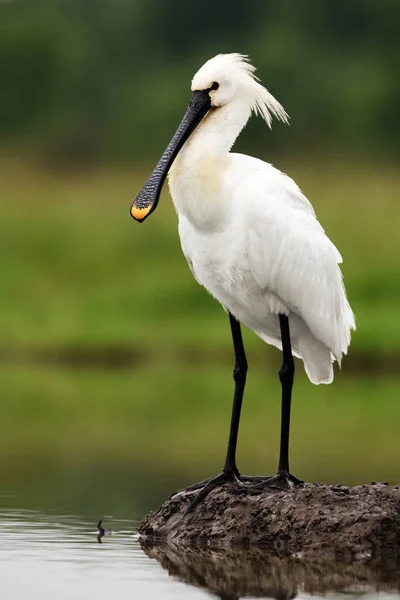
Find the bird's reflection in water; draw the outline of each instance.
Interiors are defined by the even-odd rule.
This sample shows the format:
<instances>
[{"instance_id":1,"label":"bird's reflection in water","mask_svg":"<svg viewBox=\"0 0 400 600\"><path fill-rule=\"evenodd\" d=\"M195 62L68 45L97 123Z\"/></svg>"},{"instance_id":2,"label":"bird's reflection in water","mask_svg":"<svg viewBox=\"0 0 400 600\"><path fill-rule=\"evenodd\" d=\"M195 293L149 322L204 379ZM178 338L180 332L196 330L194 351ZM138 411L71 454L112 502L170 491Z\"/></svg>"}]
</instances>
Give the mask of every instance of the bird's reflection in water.
<instances>
[{"instance_id":1,"label":"bird's reflection in water","mask_svg":"<svg viewBox=\"0 0 400 600\"><path fill-rule=\"evenodd\" d=\"M102 524L102 520L100 519L97 524L98 533L97 537L97 541L100 543L102 543L102 539L101 538L105 536L103 535L112 535L113 531L111 529L107 529L103 528Z\"/></svg>"},{"instance_id":2,"label":"bird's reflection in water","mask_svg":"<svg viewBox=\"0 0 400 600\"><path fill-rule=\"evenodd\" d=\"M361 593L385 591L398 592L400 587L399 565L397 561L381 561L373 563L322 563L317 561L309 562L294 558L277 558L259 549L244 550L232 549L205 550L193 549L178 550L168 546L156 546L142 542L142 549L149 557L157 560L170 575L188 584L205 589L222 600L237 600L248 596L288 600L294 598L301 592L309 594L324 594L330 591L357 595Z\"/></svg>"}]
</instances>

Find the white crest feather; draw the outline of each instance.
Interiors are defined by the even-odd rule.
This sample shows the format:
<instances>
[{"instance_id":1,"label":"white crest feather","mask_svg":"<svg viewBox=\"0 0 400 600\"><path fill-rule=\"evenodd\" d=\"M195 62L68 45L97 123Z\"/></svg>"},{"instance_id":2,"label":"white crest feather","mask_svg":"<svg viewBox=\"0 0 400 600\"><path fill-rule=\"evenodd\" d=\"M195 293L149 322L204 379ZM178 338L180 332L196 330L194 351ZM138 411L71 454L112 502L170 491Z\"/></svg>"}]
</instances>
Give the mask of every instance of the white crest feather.
<instances>
[{"instance_id":1,"label":"white crest feather","mask_svg":"<svg viewBox=\"0 0 400 600\"><path fill-rule=\"evenodd\" d=\"M283 107L265 87L261 85L260 80L255 74L256 67L250 63L249 56L238 53L233 53L219 56L224 57L240 68L247 80L246 83L253 99L252 109L256 115L260 115L271 128L272 122L272 118L271 114L283 122L288 123L289 117Z\"/></svg>"},{"instance_id":2,"label":"white crest feather","mask_svg":"<svg viewBox=\"0 0 400 600\"><path fill-rule=\"evenodd\" d=\"M248 56L238 53L230 53L228 54L219 54L205 63L196 76L202 74L220 73L228 78L232 78L242 89L246 94L252 111L263 118L269 127L271 127L273 116L287 124L289 117L283 107L266 88L261 85L260 80L255 74L256 67L251 64Z\"/></svg>"}]
</instances>

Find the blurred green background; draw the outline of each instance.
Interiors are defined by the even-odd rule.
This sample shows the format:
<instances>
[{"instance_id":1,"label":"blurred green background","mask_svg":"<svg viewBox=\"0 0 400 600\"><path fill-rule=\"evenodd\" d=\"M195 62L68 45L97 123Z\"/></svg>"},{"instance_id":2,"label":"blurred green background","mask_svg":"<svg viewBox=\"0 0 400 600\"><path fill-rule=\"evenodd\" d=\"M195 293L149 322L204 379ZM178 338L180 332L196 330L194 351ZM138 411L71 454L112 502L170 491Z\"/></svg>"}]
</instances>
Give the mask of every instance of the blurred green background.
<instances>
[{"instance_id":1,"label":"blurred green background","mask_svg":"<svg viewBox=\"0 0 400 600\"><path fill-rule=\"evenodd\" d=\"M190 3L179 0L0 1L0 271L0 479L17 504L50 507L61 503L117 513L130 508L133 497L140 513L157 504L171 490L215 473L222 467L231 410L233 362L229 326L225 313L194 281L180 250L174 211L165 189L158 212L142 227L131 220L128 207L175 130L190 97L190 79L203 62L220 51L249 53L262 80L291 115L291 127L275 124L272 133L254 117L234 148L264 158L292 176L311 200L321 222L344 256L343 273L358 328L348 355L332 386L312 386L298 363L294 393L291 448L293 473L306 479L353 483L375 480L399 481L400 299L398 225L400 216L398 159L400 78L398 73L400 4L394 0L317 1L309 2L258 0ZM246 473L273 473L276 467L280 413L279 354L246 331L245 336L250 368L239 442L239 467Z\"/></svg>"}]
</instances>

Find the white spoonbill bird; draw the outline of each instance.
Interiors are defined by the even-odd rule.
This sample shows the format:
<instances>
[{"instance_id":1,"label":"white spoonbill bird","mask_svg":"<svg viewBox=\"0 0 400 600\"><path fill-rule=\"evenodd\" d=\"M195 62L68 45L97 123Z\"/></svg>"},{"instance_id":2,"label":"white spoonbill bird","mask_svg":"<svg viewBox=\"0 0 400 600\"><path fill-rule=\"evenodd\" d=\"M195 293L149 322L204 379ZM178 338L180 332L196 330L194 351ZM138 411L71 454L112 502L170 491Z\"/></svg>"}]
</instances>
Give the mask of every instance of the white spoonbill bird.
<instances>
[{"instance_id":1,"label":"white spoonbill bird","mask_svg":"<svg viewBox=\"0 0 400 600\"><path fill-rule=\"evenodd\" d=\"M333 360L339 362L349 346L351 329L355 329L354 316L347 299L339 265L342 261L340 253L324 232L310 203L293 180L269 164L253 157L230 152L232 146L253 112L260 115L270 127L273 116L286 123L289 117L278 101L261 85L246 55L233 53L218 55L206 62L192 79L192 98L180 125L150 177L131 206L131 215L140 223L156 208L163 183L168 173L170 191L179 219L179 233L183 252L196 280L208 290L228 312L236 360L234 370L235 387L229 440L225 464L220 474L186 489L199 490L193 502L193 507L216 486L229 481L244 489L250 486L289 487L303 483L289 472L289 436L291 397L294 375L294 356L301 358L310 381L315 384L333 382ZM262 340L282 350L283 361L279 374L282 390L282 408L280 453L277 475L270 477L244 477L236 467L236 448L241 408L247 370L247 363L241 333L241 323L253 330Z\"/></svg>"}]
</instances>

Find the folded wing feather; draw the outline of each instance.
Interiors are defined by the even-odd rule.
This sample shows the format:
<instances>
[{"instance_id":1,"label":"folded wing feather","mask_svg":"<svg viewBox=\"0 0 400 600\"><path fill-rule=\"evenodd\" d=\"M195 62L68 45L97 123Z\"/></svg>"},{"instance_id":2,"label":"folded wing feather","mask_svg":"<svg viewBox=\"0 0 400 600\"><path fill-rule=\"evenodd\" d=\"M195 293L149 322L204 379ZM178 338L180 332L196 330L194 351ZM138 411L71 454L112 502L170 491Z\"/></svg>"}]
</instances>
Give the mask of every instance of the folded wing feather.
<instances>
[{"instance_id":1,"label":"folded wing feather","mask_svg":"<svg viewBox=\"0 0 400 600\"><path fill-rule=\"evenodd\" d=\"M259 286L276 294L289 310L301 316L315 337L327 346L339 363L350 342L350 330L355 328L354 317L346 297L341 271L339 265L342 261L341 255L327 236L316 218L312 206L292 180L278 171L276 177L272 178L270 171L261 170L252 174L252 185L242 188L253 192L247 192L248 217L250 221L248 245L248 256L252 274Z\"/></svg>"}]
</instances>

